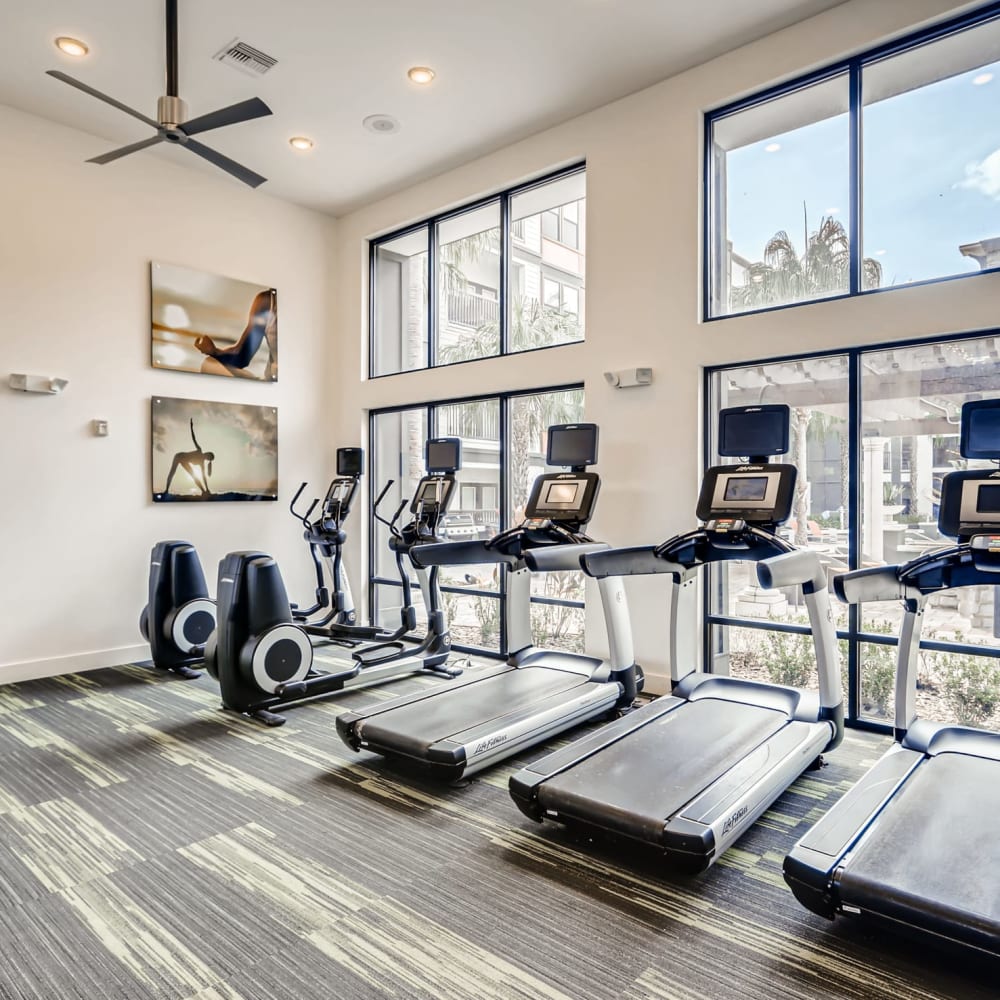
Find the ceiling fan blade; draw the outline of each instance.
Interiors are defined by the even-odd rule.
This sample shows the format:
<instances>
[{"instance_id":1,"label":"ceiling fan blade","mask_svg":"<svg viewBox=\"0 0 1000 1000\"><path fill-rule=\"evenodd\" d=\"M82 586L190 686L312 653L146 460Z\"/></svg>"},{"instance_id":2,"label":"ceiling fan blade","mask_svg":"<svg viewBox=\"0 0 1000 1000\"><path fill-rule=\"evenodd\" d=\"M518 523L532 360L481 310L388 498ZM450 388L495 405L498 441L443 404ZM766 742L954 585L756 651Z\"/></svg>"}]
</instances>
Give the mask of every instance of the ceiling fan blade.
<instances>
[{"instance_id":1,"label":"ceiling fan blade","mask_svg":"<svg viewBox=\"0 0 1000 1000\"><path fill-rule=\"evenodd\" d=\"M272 114L271 109L260 99L255 97L219 110L200 116L182 124L180 129L188 136L254 119Z\"/></svg>"},{"instance_id":2,"label":"ceiling fan blade","mask_svg":"<svg viewBox=\"0 0 1000 1000\"><path fill-rule=\"evenodd\" d=\"M163 141L162 135L156 135L151 138L118 148L102 155L89 159L87 162L103 165L122 157L146 148Z\"/></svg>"},{"instance_id":3,"label":"ceiling fan blade","mask_svg":"<svg viewBox=\"0 0 1000 1000\"><path fill-rule=\"evenodd\" d=\"M245 167L231 159L194 140L190 140L184 143L184 147L224 170L254 189L265 182L266 178Z\"/></svg>"},{"instance_id":4,"label":"ceiling fan blade","mask_svg":"<svg viewBox=\"0 0 1000 1000\"><path fill-rule=\"evenodd\" d=\"M161 128L159 123L109 96L59 71L49 70L47 74L112 106L140 120L156 129Z\"/></svg>"}]
</instances>

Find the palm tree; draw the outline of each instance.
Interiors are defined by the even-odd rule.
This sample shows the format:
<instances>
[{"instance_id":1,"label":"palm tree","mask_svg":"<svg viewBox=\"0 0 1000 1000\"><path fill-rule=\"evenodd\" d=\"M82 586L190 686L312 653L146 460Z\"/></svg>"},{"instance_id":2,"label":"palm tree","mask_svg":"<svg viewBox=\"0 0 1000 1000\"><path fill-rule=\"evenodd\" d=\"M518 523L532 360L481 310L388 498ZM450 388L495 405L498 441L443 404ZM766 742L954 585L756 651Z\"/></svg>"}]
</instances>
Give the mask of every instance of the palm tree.
<instances>
[{"instance_id":1,"label":"palm tree","mask_svg":"<svg viewBox=\"0 0 1000 1000\"><path fill-rule=\"evenodd\" d=\"M800 257L788 233L783 230L776 233L765 245L763 259L748 266L745 285L731 288L732 304L735 309L750 309L820 297L848 290L850 269L850 240L844 225L833 217L823 216L817 231L807 236L805 252ZM882 265L871 257L862 260L862 286L865 290L879 287L882 279Z\"/></svg>"}]
</instances>

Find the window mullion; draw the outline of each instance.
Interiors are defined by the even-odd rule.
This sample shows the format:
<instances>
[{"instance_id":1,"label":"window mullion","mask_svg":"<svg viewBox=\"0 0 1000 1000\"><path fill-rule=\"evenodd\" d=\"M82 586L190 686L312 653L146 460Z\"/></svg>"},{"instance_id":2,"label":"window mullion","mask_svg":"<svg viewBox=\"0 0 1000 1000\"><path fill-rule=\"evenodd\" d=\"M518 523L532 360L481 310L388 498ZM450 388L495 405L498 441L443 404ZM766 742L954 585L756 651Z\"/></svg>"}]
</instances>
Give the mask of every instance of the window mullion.
<instances>
[{"instance_id":1,"label":"window mullion","mask_svg":"<svg viewBox=\"0 0 1000 1000\"><path fill-rule=\"evenodd\" d=\"M427 368L435 367L437 356L438 270L438 241L437 222L432 220L428 225L427 308Z\"/></svg>"},{"instance_id":2,"label":"window mullion","mask_svg":"<svg viewBox=\"0 0 1000 1000\"><path fill-rule=\"evenodd\" d=\"M849 223L849 294L856 295L863 290L862 269L863 264L862 181L862 136L863 124L861 64L860 60L853 60L849 70Z\"/></svg>"},{"instance_id":3,"label":"window mullion","mask_svg":"<svg viewBox=\"0 0 1000 1000\"><path fill-rule=\"evenodd\" d=\"M508 335L508 327L509 279L511 247L510 220L510 192L504 192L500 198L500 246L498 307L499 353L502 357L509 352Z\"/></svg>"}]
</instances>

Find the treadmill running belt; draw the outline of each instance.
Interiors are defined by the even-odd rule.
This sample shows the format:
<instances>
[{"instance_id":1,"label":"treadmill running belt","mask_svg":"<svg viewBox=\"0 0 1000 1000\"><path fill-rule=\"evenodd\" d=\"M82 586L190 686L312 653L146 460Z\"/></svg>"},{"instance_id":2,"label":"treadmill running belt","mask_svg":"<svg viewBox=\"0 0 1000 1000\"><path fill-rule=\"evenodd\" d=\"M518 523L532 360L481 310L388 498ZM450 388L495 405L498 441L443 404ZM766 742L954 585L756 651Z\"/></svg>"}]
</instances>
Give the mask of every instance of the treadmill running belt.
<instances>
[{"instance_id":1,"label":"treadmill running belt","mask_svg":"<svg viewBox=\"0 0 1000 1000\"><path fill-rule=\"evenodd\" d=\"M841 874L841 895L844 902L897 919L902 919L936 933L948 933L944 926L964 925L973 936L992 938L994 951L1000 941L1000 841L996 830L1000 814L1000 762L948 752L928 759L894 796Z\"/></svg>"},{"instance_id":2,"label":"treadmill running belt","mask_svg":"<svg viewBox=\"0 0 1000 1000\"><path fill-rule=\"evenodd\" d=\"M786 713L743 703L706 699L684 704L539 785L538 802L544 808L553 809L567 817L582 820L608 830L658 844L667 820L743 757L788 722Z\"/></svg>"},{"instance_id":3,"label":"treadmill running belt","mask_svg":"<svg viewBox=\"0 0 1000 1000\"><path fill-rule=\"evenodd\" d=\"M424 757L432 744L533 705L549 697L576 689L591 682L584 675L537 667L522 667L509 670L457 688L441 690L440 694L378 714L364 722L363 735L367 742L413 756Z\"/></svg>"}]
</instances>

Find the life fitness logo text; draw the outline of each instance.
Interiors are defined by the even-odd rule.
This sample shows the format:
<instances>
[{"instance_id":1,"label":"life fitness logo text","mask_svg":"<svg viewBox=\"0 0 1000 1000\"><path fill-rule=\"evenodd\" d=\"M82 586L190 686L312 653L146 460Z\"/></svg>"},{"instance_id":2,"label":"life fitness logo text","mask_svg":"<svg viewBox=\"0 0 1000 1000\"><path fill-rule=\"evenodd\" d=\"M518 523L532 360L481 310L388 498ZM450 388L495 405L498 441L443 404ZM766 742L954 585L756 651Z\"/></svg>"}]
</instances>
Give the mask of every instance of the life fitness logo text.
<instances>
[{"instance_id":1,"label":"life fitness logo text","mask_svg":"<svg viewBox=\"0 0 1000 1000\"><path fill-rule=\"evenodd\" d=\"M504 734L492 737L476 746L473 752L473 756L483 753L500 745L507 741L508 736L505 732Z\"/></svg>"},{"instance_id":2,"label":"life fitness logo text","mask_svg":"<svg viewBox=\"0 0 1000 1000\"><path fill-rule=\"evenodd\" d=\"M747 472L760 471L764 467L760 465L743 465L738 467L734 470L737 472Z\"/></svg>"},{"instance_id":3,"label":"life fitness logo text","mask_svg":"<svg viewBox=\"0 0 1000 1000\"><path fill-rule=\"evenodd\" d=\"M728 817L725 823L722 831L724 835L731 831L735 826L745 818L749 810L749 806L745 805Z\"/></svg>"}]
</instances>

